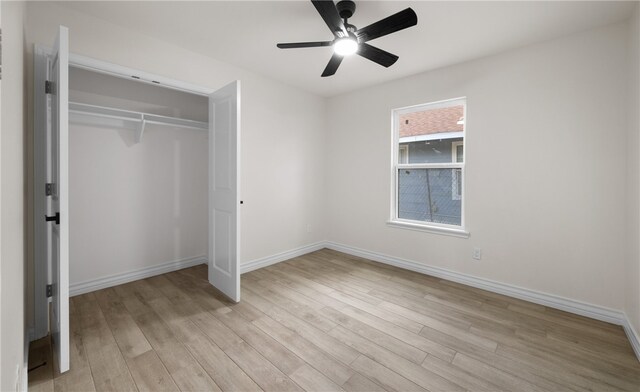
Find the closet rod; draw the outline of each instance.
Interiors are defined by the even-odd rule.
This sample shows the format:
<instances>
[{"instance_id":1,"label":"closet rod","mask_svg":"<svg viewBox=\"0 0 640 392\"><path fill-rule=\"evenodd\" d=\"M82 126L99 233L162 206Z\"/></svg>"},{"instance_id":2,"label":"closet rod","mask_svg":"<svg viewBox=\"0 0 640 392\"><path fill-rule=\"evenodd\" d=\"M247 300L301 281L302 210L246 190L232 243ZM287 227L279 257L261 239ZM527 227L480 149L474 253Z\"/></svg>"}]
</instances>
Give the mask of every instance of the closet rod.
<instances>
[{"instance_id":1,"label":"closet rod","mask_svg":"<svg viewBox=\"0 0 640 392\"><path fill-rule=\"evenodd\" d=\"M69 102L69 112L74 114L87 115L110 119L135 122L139 123L143 121L148 124L154 124L175 126L200 130L209 130L208 123L192 120L159 115L113 108L79 103L73 102Z\"/></svg>"}]
</instances>

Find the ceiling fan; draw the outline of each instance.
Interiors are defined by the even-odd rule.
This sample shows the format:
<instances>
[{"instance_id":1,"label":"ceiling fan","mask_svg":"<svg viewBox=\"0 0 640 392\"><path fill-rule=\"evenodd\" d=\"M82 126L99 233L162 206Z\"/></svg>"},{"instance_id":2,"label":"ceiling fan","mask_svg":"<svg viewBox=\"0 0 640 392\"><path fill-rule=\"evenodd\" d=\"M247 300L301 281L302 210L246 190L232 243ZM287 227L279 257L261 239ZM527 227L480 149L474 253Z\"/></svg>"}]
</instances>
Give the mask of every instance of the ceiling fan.
<instances>
[{"instance_id":1,"label":"ceiling fan","mask_svg":"<svg viewBox=\"0 0 640 392\"><path fill-rule=\"evenodd\" d=\"M358 30L354 25L348 23L348 19L354 14L356 6L352 0L343 0L335 4L330 0L311 0L316 9L336 38L331 41L288 43L278 43L277 47L283 49L333 46L334 53L321 76L326 77L335 74L344 57L355 53L385 67L391 66L398 60L398 56L370 45L365 42L408 28L417 24L417 16L411 7Z\"/></svg>"}]
</instances>

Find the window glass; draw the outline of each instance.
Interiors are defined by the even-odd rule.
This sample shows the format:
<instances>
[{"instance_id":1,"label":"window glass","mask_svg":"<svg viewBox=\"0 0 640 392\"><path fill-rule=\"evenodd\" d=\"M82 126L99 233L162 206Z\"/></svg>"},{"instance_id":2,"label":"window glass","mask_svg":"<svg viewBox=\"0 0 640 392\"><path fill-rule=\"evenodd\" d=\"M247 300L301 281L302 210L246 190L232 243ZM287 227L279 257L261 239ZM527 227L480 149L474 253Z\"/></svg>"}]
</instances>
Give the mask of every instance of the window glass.
<instances>
[{"instance_id":1,"label":"window glass","mask_svg":"<svg viewBox=\"0 0 640 392\"><path fill-rule=\"evenodd\" d=\"M458 104L452 106L433 108L428 108L400 115L398 127L399 135L398 143L408 148L409 163L436 163L451 162L451 155L452 143L462 142L464 127L464 105Z\"/></svg>"},{"instance_id":2,"label":"window glass","mask_svg":"<svg viewBox=\"0 0 640 392\"><path fill-rule=\"evenodd\" d=\"M461 225L461 199L452 192L456 191L452 185L452 179L462 179L455 174L458 169L399 169L398 174L399 186L398 199L398 218L408 220L429 222L452 225Z\"/></svg>"}]
</instances>

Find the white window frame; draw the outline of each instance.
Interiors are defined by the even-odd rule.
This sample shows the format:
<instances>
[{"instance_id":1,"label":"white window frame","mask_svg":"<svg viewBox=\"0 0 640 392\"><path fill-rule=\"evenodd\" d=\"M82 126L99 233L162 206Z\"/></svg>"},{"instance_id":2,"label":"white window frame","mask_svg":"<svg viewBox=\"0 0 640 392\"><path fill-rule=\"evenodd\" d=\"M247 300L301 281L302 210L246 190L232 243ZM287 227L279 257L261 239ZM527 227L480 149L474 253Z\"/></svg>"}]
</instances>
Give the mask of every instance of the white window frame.
<instances>
[{"instance_id":1,"label":"white window frame","mask_svg":"<svg viewBox=\"0 0 640 392\"><path fill-rule=\"evenodd\" d=\"M402 155L403 154L400 154L401 151L404 151L405 157L405 162L401 162L405 164L406 164L410 163L408 162L409 158L409 150L408 145L399 145L399 159Z\"/></svg>"},{"instance_id":2,"label":"white window frame","mask_svg":"<svg viewBox=\"0 0 640 392\"><path fill-rule=\"evenodd\" d=\"M465 189L464 182L465 176L466 148L463 148L463 162L457 163L454 158L451 163L423 163L417 164L399 163L399 122L400 116L415 112L453 106L462 105L465 122L463 126L462 137L464 142L466 134L467 115L466 110L466 97L457 98L400 108L392 110L392 143L391 164L390 171L392 188L391 186L390 220L386 223L392 227L448 235L465 238L469 238L469 233L466 229L465 222ZM460 169L462 174L461 211L461 226L404 219L398 218L398 183L398 171L404 169Z\"/></svg>"},{"instance_id":3,"label":"white window frame","mask_svg":"<svg viewBox=\"0 0 640 392\"><path fill-rule=\"evenodd\" d=\"M462 173L458 171L452 171L452 200L462 200L462 189L459 190L457 177ZM451 146L452 154L452 162L457 163L457 148L462 145L463 151L463 164L464 162L464 140L457 142L452 142ZM461 185L461 189L463 181L460 181Z\"/></svg>"}]
</instances>

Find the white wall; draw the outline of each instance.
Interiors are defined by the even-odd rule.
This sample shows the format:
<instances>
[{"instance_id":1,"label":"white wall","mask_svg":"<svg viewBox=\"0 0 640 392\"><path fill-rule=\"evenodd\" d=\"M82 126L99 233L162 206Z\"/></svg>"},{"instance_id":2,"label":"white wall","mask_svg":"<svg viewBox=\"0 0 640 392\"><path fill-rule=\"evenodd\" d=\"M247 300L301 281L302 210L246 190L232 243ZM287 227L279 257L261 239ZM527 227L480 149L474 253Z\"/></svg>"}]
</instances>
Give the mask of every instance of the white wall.
<instances>
[{"instance_id":1,"label":"white wall","mask_svg":"<svg viewBox=\"0 0 640 392\"><path fill-rule=\"evenodd\" d=\"M640 97L640 4L637 4L633 15L629 22L628 41L629 58L628 83L629 90L628 111L628 136L627 143L628 159L627 164L628 168L627 177L629 188L627 195L628 222L627 245L628 254L625 273L626 279L626 289L625 294L626 300L625 311L630 322L636 332L640 337Z\"/></svg>"},{"instance_id":2,"label":"white wall","mask_svg":"<svg viewBox=\"0 0 640 392\"><path fill-rule=\"evenodd\" d=\"M166 262L197 258L206 258L208 226L207 216L208 206L208 132L149 124L145 128L142 142L135 144L134 130L83 125L76 116L72 116L70 127L70 283L73 292L74 285L100 278L121 274ZM72 68L70 75L70 100L76 102L117 107L129 110L207 121L208 113L208 102L206 98L173 90Z\"/></svg>"},{"instance_id":3,"label":"white wall","mask_svg":"<svg viewBox=\"0 0 640 392\"><path fill-rule=\"evenodd\" d=\"M324 208L324 155L325 103L323 99L230 65L63 7L57 4L29 2L27 8L27 41L30 47L33 43L50 45L58 26L62 24L70 28L70 47L72 52L207 87L218 88L236 79L242 81L242 126L241 193L244 204L241 210L241 261L246 262L320 241L325 239ZM166 262L168 257L188 257L186 252L174 252L163 256L148 250L133 256L142 256L144 264ZM89 275L76 276L72 265L72 279L87 279Z\"/></svg>"},{"instance_id":4,"label":"white wall","mask_svg":"<svg viewBox=\"0 0 640 392\"><path fill-rule=\"evenodd\" d=\"M119 274L157 264L201 256L207 257L207 239L208 183L207 179L208 151L207 134L202 131L169 128L156 125L147 125L142 143L134 144L134 131L71 124L70 131L70 285L102 277Z\"/></svg>"},{"instance_id":5,"label":"white wall","mask_svg":"<svg viewBox=\"0 0 640 392\"><path fill-rule=\"evenodd\" d=\"M625 225L626 155L625 151L627 98L626 24L620 24L413 76L330 99L328 104L327 185L328 192L329 240L351 246L614 309L622 309L624 302L624 275L625 237L621 233ZM472 237L464 239L388 227L390 204L391 109L463 96L467 97L466 181L466 222ZM483 261L476 262L471 259L472 247L482 247Z\"/></svg>"},{"instance_id":6,"label":"white wall","mask_svg":"<svg viewBox=\"0 0 640 392\"><path fill-rule=\"evenodd\" d=\"M20 2L2 2L1 9L2 44L2 68L1 99L2 104L0 142L0 292L0 390L9 391L19 389L26 369L23 370L25 325L25 192L24 165L25 115L26 111L24 65L25 58L24 31L25 4Z\"/></svg>"}]
</instances>

